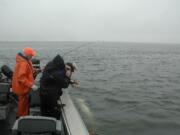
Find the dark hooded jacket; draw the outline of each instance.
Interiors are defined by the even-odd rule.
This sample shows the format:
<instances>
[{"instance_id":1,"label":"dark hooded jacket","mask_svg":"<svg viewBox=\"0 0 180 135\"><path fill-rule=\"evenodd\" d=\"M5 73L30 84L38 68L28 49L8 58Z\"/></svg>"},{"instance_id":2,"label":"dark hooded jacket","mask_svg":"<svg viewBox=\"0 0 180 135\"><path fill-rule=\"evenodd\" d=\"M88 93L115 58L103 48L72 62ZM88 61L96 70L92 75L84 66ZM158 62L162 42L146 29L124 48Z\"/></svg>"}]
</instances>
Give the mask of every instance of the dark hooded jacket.
<instances>
[{"instance_id":1,"label":"dark hooded jacket","mask_svg":"<svg viewBox=\"0 0 180 135\"><path fill-rule=\"evenodd\" d=\"M40 84L41 92L53 93L56 94L58 93L58 95L62 95L62 88L67 88L69 86L70 82L70 78L68 78L65 74L65 64L63 58L59 55L57 55L54 59L47 64L44 69L43 72L42 76L40 80Z\"/></svg>"}]
</instances>

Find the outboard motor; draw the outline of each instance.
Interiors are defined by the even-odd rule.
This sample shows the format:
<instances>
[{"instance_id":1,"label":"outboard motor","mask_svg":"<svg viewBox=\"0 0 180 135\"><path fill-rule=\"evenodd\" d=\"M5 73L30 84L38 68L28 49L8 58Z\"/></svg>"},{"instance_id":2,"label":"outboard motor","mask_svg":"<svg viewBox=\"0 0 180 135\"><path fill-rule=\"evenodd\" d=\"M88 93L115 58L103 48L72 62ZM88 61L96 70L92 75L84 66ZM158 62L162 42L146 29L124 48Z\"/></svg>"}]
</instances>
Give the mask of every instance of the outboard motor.
<instances>
[{"instance_id":1,"label":"outboard motor","mask_svg":"<svg viewBox=\"0 0 180 135\"><path fill-rule=\"evenodd\" d=\"M12 80L13 72L7 65L3 65L0 69L1 69L0 74L0 117L1 115L1 113L5 115L3 115L1 116L7 116L4 114L8 113L6 111L7 107L8 109L8 104L11 102L17 103L18 99L16 95L12 92L11 87L12 87L11 84Z\"/></svg>"},{"instance_id":2,"label":"outboard motor","mask_svg":"<svg viewBox=\"0 0 180 135\"><path fill-rule=\"evenodd\" d=\"M11 84L12 76L13 72L12 71L8 66L4 65L1 67L0 76L0 119L6 119L8 107L9 99Z\"/></svg>"},{"instance_id":3,"label":"outboard motor","mask_svg":"<svg viewBox=\"0 0 180 135\"><path fill-rule=\"evenodd\" d=\"M12 80L13 73L11 69L6 65L3 65L0 69L0 83L3 82L3 83L6 82L8 83L9 81L9 84Z\"/></svg>"},{"instance_id":4,"label":"outboard motor","mask_svg":"<svg viewBox=\"0 0 180 135\"><path fill-rule=\"evenodd\" d=\"M12 80L13 72L7 65L3 65L1 68L1 72L5 75L7 79Z\"/></svg>"}]
</instances>

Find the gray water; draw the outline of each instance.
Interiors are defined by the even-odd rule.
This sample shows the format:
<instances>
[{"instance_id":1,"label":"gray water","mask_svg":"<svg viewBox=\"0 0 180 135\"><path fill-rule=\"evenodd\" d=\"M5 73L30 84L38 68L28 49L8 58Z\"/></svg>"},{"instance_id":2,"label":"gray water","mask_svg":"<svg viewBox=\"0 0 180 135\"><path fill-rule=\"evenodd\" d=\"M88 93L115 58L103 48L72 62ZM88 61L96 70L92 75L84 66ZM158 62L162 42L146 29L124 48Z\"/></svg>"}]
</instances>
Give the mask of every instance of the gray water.
<instances>
[{"instance_id":1,"label":"gray water","mask_svg":"<svg viewBox=\"0 0 180 135\"><path fill-rule=\"evenodd\" d=\"M69 91L83 119L89 130L92 130L101 135L161 135L159 134L168 135L180 135L180 45L156 44L121 43L103 42L93 42L89 43L83 42L0 42L0 65L7 64L13 68L16 53L24 47L30 46L37 50L38 54L38 58L40 58L42 63L42 67L57 54L63 55L74 48L78 48L64 56L65 61L75 61L79 67L78 72L73 76L80 81L80 88L72 88L64 89ZM78 46L82 46L79 49Z\"/></svg>"}]
</instances>

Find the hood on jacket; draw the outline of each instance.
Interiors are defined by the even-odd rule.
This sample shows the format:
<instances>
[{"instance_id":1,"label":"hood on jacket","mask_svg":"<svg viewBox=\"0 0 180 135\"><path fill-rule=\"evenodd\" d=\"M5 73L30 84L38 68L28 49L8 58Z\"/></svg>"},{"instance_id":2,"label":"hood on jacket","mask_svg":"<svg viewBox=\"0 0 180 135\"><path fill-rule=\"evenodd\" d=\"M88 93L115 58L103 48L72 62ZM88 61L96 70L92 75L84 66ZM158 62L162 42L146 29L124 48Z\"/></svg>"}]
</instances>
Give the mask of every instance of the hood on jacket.
<instances>
[{"instance_id":1,"label":"hood on jacket","mask_svg":"<svg viewBox=\"0 0 180 135\"><path fill-rule=\"evenodd\" d=\"M22 53L18 53L16 56L16 62L27 62L28 60L25 56L24 57Z\"/></svg>"},{"instance_id":2,"label":"hood on jacket","mask_svg":"<svg viewBox=\"0 0 180 135\"><path fill-rule=\"evenodd\" d=\"M53 60L52 60L55 66L60 69L64 69L65 67L64 61L62 57L60 55L56 55Z\"/></svg>"},{"instance_id":3,"label":"hood on jacket","mask_svg":"<svg viewBox=\"0 0 180 135\"><path fill-rule=\"evenodd\" d=\"M62 57L60 55L56 55L52 61L51 61L46 65L44 70L48 71L56 69L64 69L65 67L64 61Z\"/></svg>"}]
</instances>

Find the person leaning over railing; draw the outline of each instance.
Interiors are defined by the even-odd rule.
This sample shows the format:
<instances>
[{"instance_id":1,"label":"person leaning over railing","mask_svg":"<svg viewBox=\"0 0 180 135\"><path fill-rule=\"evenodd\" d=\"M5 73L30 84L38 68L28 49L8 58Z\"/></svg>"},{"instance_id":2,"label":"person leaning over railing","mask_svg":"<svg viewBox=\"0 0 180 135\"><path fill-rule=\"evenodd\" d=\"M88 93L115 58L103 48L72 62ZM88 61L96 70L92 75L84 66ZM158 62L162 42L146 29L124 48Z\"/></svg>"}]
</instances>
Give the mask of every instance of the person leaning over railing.
<instances>
[{"instance_id":1,"label":"person leaning over railing","mask_svg":"<svg viewBox=\"0 0 180 135\"><path fill-rule=\"evenodd\" d=\"M65 65L63 58L59 55L58 54L55 58L46 65L43 71L42 76L40 80L40 90L41 108L41 115L44 116L55 117L53 118L59 119L60 117L60 111L58 108L58 104L57 102L59 98L62 94L62 88L66 88L70 85L68 84L77 85L80 83L78 81L72 80L71 79L72 73L77 69L74 63L66 63Z\"/></svg>"}]
</instances>

